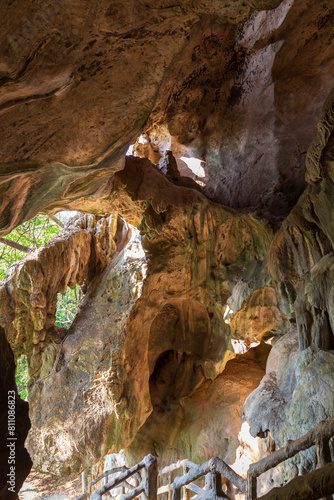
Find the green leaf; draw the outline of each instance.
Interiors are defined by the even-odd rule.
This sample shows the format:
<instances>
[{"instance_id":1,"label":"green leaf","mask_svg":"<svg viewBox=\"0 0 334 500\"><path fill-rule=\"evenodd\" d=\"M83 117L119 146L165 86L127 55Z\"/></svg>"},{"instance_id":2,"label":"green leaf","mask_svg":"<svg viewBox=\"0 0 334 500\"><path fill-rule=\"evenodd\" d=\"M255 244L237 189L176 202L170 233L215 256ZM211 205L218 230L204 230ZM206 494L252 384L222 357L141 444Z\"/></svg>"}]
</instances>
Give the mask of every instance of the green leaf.
<instances>
[{"instance_id":1,"label":"green leaf","mask_svg":"<svg viewBox=\"0 0 334 500\"><path fill-rule=\"evenodd\" d=\"M28 363L27 358L24 354L18 358L17 363L16 374L15 378L19 396L22 398L20 399L26 400L27 398L27 385L30 379L28 372Z\"/></svg>"},{"instance_id":2,"label":"green leaf","mask_svg":"<svg viewBox=\"0 0 334 500\"><path fill-rule=\"evenodd\" d=\"M39 214L31 220L25 222L10 232L5 238L19 243L30 248L38 248L46 244L51 239L61 231L60 227L46 215ZM0 243L0 281L5 278L9 268L25 256L26 254L12 248L7 245Z\"/></svg>"},{"instance_id":3,"label":"green leaf","mask_svg":"<svg viewBox=\"0 0 334 500\"><path fill-rule=\"evenodd\" d=\"M81 299L82 293L79 285L76 285L76 288L73 290L67 287L66 293L63 295L60 293L57 294L57 302L56 319L55 326L66 328L68 329L72 323L77 311L78 304Z\"/></svg>"}]
</instances>

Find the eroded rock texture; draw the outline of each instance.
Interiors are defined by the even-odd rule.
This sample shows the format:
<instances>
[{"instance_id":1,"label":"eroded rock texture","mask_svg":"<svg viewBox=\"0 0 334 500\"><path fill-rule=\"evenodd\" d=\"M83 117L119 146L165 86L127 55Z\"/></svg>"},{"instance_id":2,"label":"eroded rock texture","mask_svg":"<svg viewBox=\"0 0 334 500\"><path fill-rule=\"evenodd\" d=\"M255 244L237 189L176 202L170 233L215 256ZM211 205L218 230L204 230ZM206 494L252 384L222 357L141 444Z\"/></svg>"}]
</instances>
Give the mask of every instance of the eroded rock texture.
<instances>
[{"instance_id":1,"label":"eroded rock texture","mask_svg":"<svg viewBox=\"0 0 334 500\"><path fill-rule=\"evenodd\" d=\"M126 381L123 371L123 359L124 327L129 313L139 293L145 273L145 257L140 245L140 237L132 229L130 239L125 249L119 252L112 263L108 265L103 273L92 282L81 306L81 310L60 345L55 345L54 341L43 350L42 358L42 372L32 385L30 391L32 422L33 428L26 443L34 458L34 462L39 469L65 475L77 472L95 462L108 451L110 447L120 448L126 446L141 415L133 413L127 417L129 396L124 386ZM44 418L45 408L48 408L48 418ZM126 423L130 424L130 428L126 429Z\"/></svg>"},{"instance_id":2,"label":"eroded rock texture","mask_svg":"<svg viewBox=\"0 0 334 500\"><path fill-rule=\"evenodd\" d=\"M242 406L249 395L244 412L253 434L261 435L268 430L278 447L316 425L319 419L332 416L333 298L333 120L333 6L328 2L285 0L170 2L49 1L1 3L3 27L0 38L0 231L2 235L39 212L54 213L62 207L94 214L83 216L42 249L34 251L12 268L0 288L0 323L4 346L4 392L13 385L14 360L23 352L28 356L31 376L29 400L32 427L26 442L37 469L65 474L78 472L100 460L106 453L126 448L128 463L136 461L147 451L157 455L162 463L187 457L200 462L216 454L233 464L242 420ZM88 290L70 329L55 328L56 294L79 284ZM315 459L311 453L296 458L286 476L308 469ZM23 416L20 457L28 457L22 447L29 426L25 404L20 402ZM249 397L261 380L270 347L263 342L274 344L262 383ZM30 466L28 458L17 485ZM134 156L124 157L131 143ZM188 157L197 159L195 170Z\"/></svg>"},{"instance_id":3,"label":"eroded rock texture","mask_svg":"<svg viewBox=\"0 0 334 500\"><path fill-rule=\"evenodd\" d=\"M8 341L13 345L17 355L27 352L38 357L38 353L44 346L47 337L61 339L61 333L54 327L57 298L57 293L65 293L67 287L74 288L76 284L83 284L84 280L91 281L94 276L102 271L116 250L116 246L117 218L111 217L95 224L94 216L85 216L76 227L69 230L65 230L59 238L54 238L51 244L29 253L27 257L19 262L10 269L8 277L1 285L0 291L1 297L1 322L6 329ZM34 362L30 361L31 375L35 373Z\"/></svg>"},{"instance_id":4,"label":"eroded rock texture","mask_svg":"<svg viewBox=\"0 0 334 500\"><path fill-rule=\"evenodd\" d=\"M78 418L84 403L77 400L76 383L80 384L90 375L94 382L95 370L91 361L94 356L93 346L98 353L103 345L103 339L98 343L97 334L92 335L93 325L102 324L101 319L108 313L97 308L92 312L88 305L90 296L96 294L96 283L114 255L119 253L130 238L131 230L124 221L113 216L96 221L94 216L83 216L74 226L65 230L48 245L30 254L17 265L11 268L8 278L3 283L1 289L1 322L6 331L7 337L14 349L17 356L23 352L28 355L31 377L30 406L33 429L27 442L35 443L36 434L43 436L36 443L36 449L41 451L43 457L36 455L35 460L42 470L52 469L56 472L65 472L72 469L66 463L66 453L62 457L65 462L62 467L50 466L49 461L57 463L57 454L62 443L69 439L68 449L73 439L66 432L66 422L63 414L70 415L77 419L75 426L72 419L72 430L77 429L80 434L84 435L78 423ZM57 301L57 293L65 293L67 286L72 288L85 281L90 287L82 307L86 313L81 316L88 338L86 343L82 334L82 326L78 325L80 349L70 332L55 326L55 316ZM63 346L69 336L73 357L71 368L67 367ZM48 425L51 430L49 437L43 428L46 407L48 416ZM101 370L97 377L105 377L107 385L112 378ZM66 365L65 379L59 380L58 372ZM71 406L71 398L66 389L71 390L78 414ZM57 410L57 417L52 419L52 407L54 403ZM77 366L81 366L81 376L77 370ZM105 297L102 307L109 301ZM89 402L89 393L84 395ZM121 308L120 314L127 314ZM50 372L54 373L54 378L50 377ZM44 439L49 443L45 446ZM49 459L45 460L44 453Z\"/></svg>"},{"instance_id":5,"label":"eroded rock texture","mask_svg":"<svg viewBox=\"0 0 334 500\"><path fill-rule=\"evenodd\" d=\"M284 304L279 304L280 300L280 296L273 287L266 286L255 291L243 302L242 306L234 315L230 323L234 337L240 339L245 340L248 345L263 340L267 340L281 333L285 332L289 324L289 319L283 312L284 308Z\"/></svg>"},{"instance_id":6,"label":"eroded rock texture","mask_svg":"<svg viewBox=\"0 0 334 500\"><path fill-rule=\"evenodd\" d=\"M31 374L29 396L32 427L27 443L37 468L63 474L75 473L98 461L108 450L116 451L129 445L152 411L170 412L169 403L175 400L177 407L172 418L178 418L180 402L209 380L214 380L224 369L227 361L234 355L229 342L230 330L224 319L225 304L242 277L250 291L268 282L265 263L272 233L258 221L242 215L233 214L218 206L209 204L202 195L199 205L188 204L186 211L172 209L159 216L153 210L154 197L147 209L142 223L143 241L149 259L147 263L137 230L127 228L126 223L112 216L96 221L92 216L79 219L76 225L65 230L47 246L29 255L11 271L3 286L4 323L8 337L19 353L28 352ZM89 284L86 296L70 329L65 331L55 327L56 294L85 280ZM263 372L255 360L250 358L250 368L256 374L254 380L244 382L243 396L236 396L241 414L241 402L255 386ZM160 368L164 366L173 373L170 383L161 389ZM139 299L142 283L146 274L146 264L148 273ZM5 303L12 303L10 311ZM169 182L158 172L164 182ZM205 456L196 452L195 457Z\"/></svg>"},{"instance_id":7,"label":"eroded rock texture","mask_svg":"<svg viewBox=\"0 0 334 500\"><path fill-rule=\"evenodd\" d=\"M123 156L129 144L135 140L144 125L153 147L160 154L171 148L179 159L185 154L205 160L205 193L214 200L247 211L255 211L276 223L286 215L304 189L304 157L315 131L316 120L322 105L331 88L333 67L333 46L331 42L332 10L330 4L300 0L241 2L183 2L181 6L163 2L119 2L111 6L109 2L66 3L60 0L56 2L12 5L2 8L4 27L1 42L1 111L0 132L3 146L1 160L2 227L5 232L40 211L53 210L62 206L94 210L94 200L99 199L100 210L110 214L111 176L123 166ZM193 174L180 160L179 165L188 176ZM253 9L260 9L247 20Z\"/></svg>"},{"instance_id":8,"label":"eroded rock texture","mask_svg":"<svg viewBox=\"0 0 334 500\"><path fill-rule=\"evenodd\" d=\"M311 346L315 348L333 349L332 283L331 276L333 244L333 228L332 224L333 208L333 186L332 173L333 145L332 136L334 125L334 96L333 91L327 100L319 121L317 134L309 150L307 159L308 177L309 185L276 236L269 252L269 270L276 279L293 283L298 294L295 306L298 329L300 337L300 344L302 349Z\"/></svg>"},{"instance_id":9,"label":"eroded rock texture","mask_svg":"<svg viewBox=\"0 0 334 500\"><path fill-rule=\"evenodd\" d=\"M315 427L321 421L330 418L334 413L333 403L334 385L333 377L334 363L334 357L333 352L322 350L314 351L311 347L299 352L298 337L296 330L292 330L276 343L268 357L266 375L262 380L260 386L248 397L244 410L247 421L251 423L251 434L256 435L262 435L269 430L278 448L284 446L288 439L296 439L302 436ZM316 449L313 447L305 452L301 453L281 466L281 472L275 476L275 483L280 486L286 480L309 471L317 465Z\"/></svg>"},{"instance_id":10,"label":"eroded rock texture","mask_svg":"<svg viewBox=\"0 0 334 500\"><path fill-rule=\"evenodd\" d=\"M263 364L271 347L260 346L227 362L225 370L212 380L204 380L200 386L197 374L193 367L196 366L196 358L184 352L167 351L158 359L153 373L150 378L150 389L153 412L139 431L134 441L125 453L129 461L136 462L143 453L156 453L161 464L168 464L177 461L180 456L187 456L196 463L203 463L208 457L219 456L232 465L235 461L236 451L239 445L238 435L242 425L242 410L246 397L259 383L263 375Z\"/></svg>"},{"instance_id":11,"label":"eroded rock texture","mask_svg":"<svg viewBox=\"0 0 334 500\"><path fill-rule=\"evenodd\" d=\"M130 142L135 139L153 108L159 88L176 55L183 50L194 27L201 23L203 16L216 22L216 18L235 24L246 19L254 8L273 8L280 2L272 0L253 2L239 0L225 5L220 2L183 2L181 7L168 1L157 2L76 2L69 4L61 0L54 2L15 5L3 3L1 10L4 27L1 37L1 81L0 108L2 116L0 130L3 147L1 161L2 165L1 191L4 212L1 227L6 230L41 211L53 206L66 205L82 197L104 198L110 194L109 180L115 171L122 168L123 157Z\"/></svg>"},{"instance_id":12,"label":"eroded rock texture","mask_svg":"<svg viewBox=\"0 0 334 500\"><path fill-rule=\"evenodd\" d=\"M333 233L332 216L333 185L332 174L333 144L332 138L334 123L333 93L331 93L324 106L317 128L317 133L308 153L307 160L307 178L309 185L273 240L269 253L269 270L276 279L293 285L298 295L294 304L297 330L290 331L276 344L269 357L266 376L262 381L259 387L246 401L245 414L254 434L262 434L269 429L278 446L282 446L287 439L295 439L313 428L321 420L325 420L333 415L333 365L334 361L333 312ZM277 482L315 467L316 461L314 450L309 450L291 461L278 477Z\"/></svg>"}]
</instances>

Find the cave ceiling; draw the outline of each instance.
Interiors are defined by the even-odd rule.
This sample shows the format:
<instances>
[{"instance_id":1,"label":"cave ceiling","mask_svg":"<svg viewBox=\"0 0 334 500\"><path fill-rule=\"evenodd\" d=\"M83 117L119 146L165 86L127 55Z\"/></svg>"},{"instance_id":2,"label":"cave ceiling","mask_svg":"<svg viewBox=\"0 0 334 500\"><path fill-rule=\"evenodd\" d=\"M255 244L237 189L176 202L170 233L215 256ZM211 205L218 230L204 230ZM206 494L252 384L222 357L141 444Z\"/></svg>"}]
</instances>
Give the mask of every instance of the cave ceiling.
<instances>
[{"instance_id":1,"label":"cave ceiling","mask_svg":"<svg viewBox=\"0 0 334 500\"><path fill-rule=\"evenodd\" d=\"M1 138L0 179L1 200L0 229L4 233L39 212L56 211L64 207L111 214L114 199L112 179L115 173L123 168L125 152L141 133L145 134L153 153L159 158L172 149L182 175L200 181L206 196L215 202L265 218L275 227L281 223L305 188L305 154L314 135L321 107L331 88L334 62L332 36L333 11L329 2L313 2L305 0L216 2L208 1L174 3L167 1L98 2L57 0L52 2L2 2L2 27L0 45L0 134ZM203 161L204 177L196 177L180 157L195 157Z\"/></svg>"}]
</instances>

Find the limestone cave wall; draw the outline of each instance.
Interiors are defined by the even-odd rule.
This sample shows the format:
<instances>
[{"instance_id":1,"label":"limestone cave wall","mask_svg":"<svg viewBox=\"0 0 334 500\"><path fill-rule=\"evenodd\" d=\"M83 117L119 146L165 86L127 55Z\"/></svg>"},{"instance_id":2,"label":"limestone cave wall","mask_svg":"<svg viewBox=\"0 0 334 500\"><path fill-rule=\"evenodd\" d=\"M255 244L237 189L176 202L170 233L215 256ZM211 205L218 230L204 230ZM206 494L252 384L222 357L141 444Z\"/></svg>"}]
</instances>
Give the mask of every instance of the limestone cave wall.
<instances>
[{"instance_id":1,"label":"limestone cave wall","mask_svg":"<svg viewBox=\"0 0 334 500\"><path fill-rule=\"evenodd\" d=\"M21 2L0 0L4 28L0 35L0 235L4 235L39 212L53 214L65 208L82 212L59 235L12 266L0 287L0 368L2 418L0 459L7 467L7 392L15 390L15 362L22 353L28 356L30 378L27 404L16 395L18 425L16 494L30 470L32 461L38 470L64 475L75 474L99 462L108 453L124 452L129 465L151 452L162 466L185 457L199 463L217 455L237 467L238 456L247 452L242 431L245 420L259 446L252 461L312 429L319 421L334 416L334 223L334 172L333 5L309 0L197 1L73 1ZM55 326L57 295L78 284L86 290L72 325L67 329ZM312 450L297 457L263 480L260 491L315 467L316 457ZM18 498L8 493L5 474L1 471L0 498ZM224 485L232 497L237 493Z\"/></svg>"}]
</instances>

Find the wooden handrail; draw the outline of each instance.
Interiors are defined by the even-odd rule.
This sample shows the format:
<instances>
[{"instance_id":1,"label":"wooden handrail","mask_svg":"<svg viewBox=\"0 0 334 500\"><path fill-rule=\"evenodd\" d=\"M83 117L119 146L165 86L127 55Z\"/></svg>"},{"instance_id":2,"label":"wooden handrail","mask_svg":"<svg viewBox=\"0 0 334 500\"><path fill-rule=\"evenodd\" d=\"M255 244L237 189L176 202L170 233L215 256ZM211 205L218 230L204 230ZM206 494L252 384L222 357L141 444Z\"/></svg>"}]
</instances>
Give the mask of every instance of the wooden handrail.
<instances>
[{"instance_id":1,"label":"wooden handrail","mask_svg":"<svg viewBox=\"0 0 334 500\"><path fill-rule=\"evenodd\" d=\"M123 472L129 469L125 466L120 466L108 470L104 472L96 478L90 481L87 486L87 491L86 491L80 496L75 499L78 500L84 500L89 498L92 492L92 488L93 486L104 478L109 476L118 472Z\"/></svg>"},{"instance_id":2,"label":"wooden handrail","mask_svg":"<svg viewBox=\"0 0 334 500\"><path fill-rule=\"evenodd\" d=\"M93 492L90 497L90 500L102 500L102 495L119 485L142 469L146 468L148 475L147 479L140 484L137 488L126 495L129 500L144 491L149 500L156 500L157 496L157 477L158 473L157 468L157 459L151 455L147 455L144 459L133 467L124 472L115 478L110 482L104 485ZM140 488L140 492L134 495L134 491L139 491Z\"/></svg>"},{"instance_id":3,"label":"wooden handrail","mask_svg":"<svg viewBox=\"0 0 334 500\"><path fill-rule=\"evenodd\" d=\"M331 462L323 467L315 470L302 476L297 476L286 485L279 488L274 488L265 495L261 497L261 500L291 500L292 497L295 500L316 500L322 497L333 499L331 494L334 492L334 462Z\"/></svg>"},{"instance_id":4,"label":"wooden handrail","mask_svg":"<svg viewBox=\"0 0 334 500\"><path fill-rule=\"evenodd\" d=\"M216 457L210 460L212 469L215 469L215 471L222 475L236 486L241 492L246 493L246 480L239 475L221 459Z\"/></svg>"},{"instance_id":5,"label":"wooden handrail","mask_svg":"<svg viewBox=\"0 0 334 500\"><path fill-rule=\"evenodd\" d=\"M199 465L197 464L196 464L188 459L182 459L184 460L180 460L177 462L169 465L160 470L159 471L159 476L171 472L180 468L181 468L185 467L190 469Z\"/></svg>"},{"instance_id":6,"label":"wooden handrail","mask_svg":"<svg viewBox=\"0 0 334 500\"><path fill-rule=\"evenodd\" d=\"M215 457L204 463L192 468L188 473L175 479L173 483L173 500L181 500L181 488L188 485L197 479L210 473L214 477L224 475L224 477L233 483L241 492L246 493L246 480L240 476L227 465L224 461L217 457ZM212 485L212 489L220 489L220 485ZM221 491L214 491L218 496L222 496ZM204 490L202 494L206 493Z\"/></svg>"},{"instance_id":7,"label":"wooden handrail","mask_svg":"<svg viewBox=\"0 0 334 500\"><path fill-rule=\"evenodd\" d=\"M128 470L128 467L124 466L119 466L121 467L116 467L108 471L106 471L99 476L88 483L88 492L91 493L91 490L94 485L104 478L110 476L108 475L114 474L118 472L124 472Z\"/></svg>"},{"instance_id":8,"label":"wooden handrail","mask_svg":"<svg viewBox=\"0 0 334 500\"><path fill-rule=\"evenodd\" d=\"M206 475L210 470L209 466L209 462L204 462L206 463L196 466L198 467L192 468L187 474L178 477L174 479L173 484L173 500L181 500L181 488L185 486L199 478Z\"/></svg>"},{"instance_id":9,"label":"wooden handrail","mask_svg":"<svg viewBox=\"0 0 334 500\"><path fill-rule=\"evenodd\" d=\"M255 500L257 497L257 477L263 473L275 467L284 461L294 456L301 451L305 450L315 445L317 446L318 456L318 467L330 461L329 446L329 441L334 434L334 416L326 421L322 421L312 430L297 440L289 440L285 446L274 452L256 463L250 465L247 474L247 500Z\"/></svg>"},{"instance_id":10,"label":"wooden handrail","mask_svg":"<svg viewBox=\"0 0 334 500\"><path fill-rule=\"evenodd\" d=\"M173 492L172 500L181 500L181 490L182 486L198 494L199 500L219 498L226 498L221 489L221 476L223 476L245 494L247 500L257 500L257 477L267 471L300 452L316 445L317 449L318 469L301 477L297 477L281 488L275 488L260 499L267 500L289 500L292 490L295 500L306 498L295 492L302 487L304 477L312 483L310 487L315 489L320 496L327 495L334 492L334 464L331 460L329 445L329 441L334 435L334 417L319 423L315 428L297 440L287 442L285 446L249 467L246 480L240 476L220 458L215 457L202 464L197 465L189 460L185 459L165 467L158 472L156 458L151 455L146 456L141 462L129 469L122 467L111 469L89 483L89 490L75 500L101 500L103 494L125 482L134 475L138 476L138 472L145 468L148 476L136 487L129 485L132 490L122 496L122 500L131 500L143 493L151 500L157 500L158 495ZM169 477L169 484L162 486L158 489L157 484L158 475L171 474L179 468L183 468L183 475L177 477L172 481ZM90 495L91 487L104 477L120 471L124 471L111 481L96 490ZM205 476L205 488L203 489L193 483L196 479ZM317 496L309 496L309 500L315 500ZM330 480L325 479L330 476ZM188 498L186 494L184 498Z\"/></svg>"},{"instance_id":11,"label":"wooden handrail","mask_svg":"<svg viewBox=\"0 0 334 500\"><path fill-rule=\"evenodd\" d=\"M123 495L122 496L122 500L131 500L139 495L145 491L145 486L142 482L140 485L129 492Z\"/></svg>"},{"instance_id":12,"label":"wooden handrail","mask_svg":"<svg viewBox=\"0 0 334 500\"><path fill-rule=\"evenodd\" d=\"M317 426L317 427L310 431L299 439L293 441L289 440L285 446L274 452L256 463L250 465L249 470L251 474L257 476L280 464L282 462L292 457L299 452L307 449L323 440L329 440L334 434L334 417L325 421L321 421Z\"/></svg>"}]
</instances>

